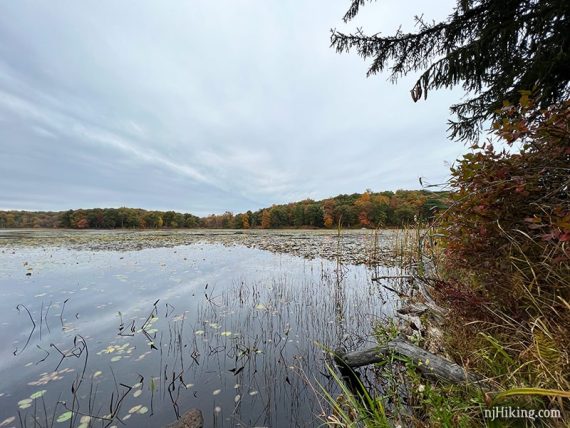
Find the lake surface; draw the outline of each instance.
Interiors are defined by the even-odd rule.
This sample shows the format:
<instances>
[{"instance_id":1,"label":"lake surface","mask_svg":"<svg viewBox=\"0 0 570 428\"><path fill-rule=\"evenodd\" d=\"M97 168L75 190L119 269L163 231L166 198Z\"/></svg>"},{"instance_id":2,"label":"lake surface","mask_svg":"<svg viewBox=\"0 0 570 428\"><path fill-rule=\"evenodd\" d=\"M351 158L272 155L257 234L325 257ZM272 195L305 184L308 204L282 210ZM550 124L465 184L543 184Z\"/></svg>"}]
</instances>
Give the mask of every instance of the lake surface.
<instances>
[{"instance_id":1,"label":"lake surface","mask_svg":"<svg viewBox=\"0 0 570 428\"><path fill-rule=\"evenodd\" d=\"M194 407L204 412L205 426L284 427L320 426L319 383L333 393L336 389L327 376L325 348L334 349L343 346L351 350L370 345L372 321L392 316L398 303L395 297L371 281L371 276L397 274L395 267L372 270L363 266L343 265L328 260L304 258L246 247L196 242L190 245L122 251L71 250L64 247L5 246L0 249L0 422L9 420L4 426L110 426L161 427L176 420L177 416Z\"/></svg>"}]
</instances>

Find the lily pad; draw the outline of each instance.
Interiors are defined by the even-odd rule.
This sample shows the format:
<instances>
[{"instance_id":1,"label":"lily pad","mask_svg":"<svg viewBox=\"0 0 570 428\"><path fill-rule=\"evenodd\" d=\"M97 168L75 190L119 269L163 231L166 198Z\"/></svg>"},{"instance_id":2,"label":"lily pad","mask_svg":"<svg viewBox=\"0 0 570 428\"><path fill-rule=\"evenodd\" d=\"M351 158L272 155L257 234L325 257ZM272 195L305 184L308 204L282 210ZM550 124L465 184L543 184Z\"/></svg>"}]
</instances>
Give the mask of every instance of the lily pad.
<instances>
[{"instance_id":1,"label":"lily pad","mask_svg":"<svg viewBox=\"0 0 570 428\"><path fill-rule=\"evenodd\" d=\"M55 420L59 423L67 421L71 418L73 414L70 410L59 415L57 419Z\"/></svg>"},{"instance_id":2,"label":"lily pad","mask_svg":"<svg viewBox=\"0 0 570 428\"><path fill-rule=\"evenodd\" d=\"M130 409L128 413L131 414L138 412L143 406L141 405L138 405L134 406Z\"/></svg>"},{"instance_id":3,"label":"lily pad","mask_svg":"<svg viewBox=\"0 0 570 428\"><path fill-rule=\"evenodd\" d=\"M41 390L34 393L29 397L32 399L36 399L41 397L48 391L44 390Z\"/></svg>"},{"instance_id":4,"label":"lily pad","mask_svg":"<svg viewBox=\"0 0 570 428\"><path fill-rule=\"evenodd\" d=\"M31 402L32 404L33 400L29 398L25 398L27 399L20 400L18 403L18 407L21 409L25 409L31 407Z\"/></svg>"},{"instance_id":5,"label":"lily pad","mask_svg":"<svg viewBox=\"0 0 570 428\"><path fill-rule=\"evenodd\" d=\"M8 425L16 420L16 417L14 416L7 418L0 423L0 427L3 427Z\"/></svg>"}]
</instances>

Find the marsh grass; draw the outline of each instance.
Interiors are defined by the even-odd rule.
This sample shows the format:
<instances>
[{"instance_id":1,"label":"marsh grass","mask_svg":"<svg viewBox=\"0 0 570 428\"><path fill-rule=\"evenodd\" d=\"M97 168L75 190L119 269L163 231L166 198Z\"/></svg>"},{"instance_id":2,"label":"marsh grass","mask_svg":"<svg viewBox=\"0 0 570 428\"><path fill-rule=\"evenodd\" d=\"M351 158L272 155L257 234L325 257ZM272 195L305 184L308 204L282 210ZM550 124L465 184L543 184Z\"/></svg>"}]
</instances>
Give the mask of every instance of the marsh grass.
<instances>
[{"instance_id":1,"label":"marsh grass","mask_svg":"<svg viewBox=\"0 0 570 428\"><path fill-rule=\"evenodd\" d=\"M362 426L380 428L387 428L391 426L385 411L383 401L372 397L361 383L362 394L358 396L354 395L331 365L327 364L326 367L331 378L340 388L340 394L335 398L330 394L325 386L318 384L322 399L331 404L330 414L322 414L323 422L330 427L358 427Z\"/></svg>"},{"instance_id":2,"label":"marsh grass","mask_svg":"<svg viewBox=\"0 0 570 428\"><path fill-rule=\"evenodd\" d=\"M447 356L467 369L482 375L489 389L468 385L447 385L422 379L411 362L393 355L375 367L381 383L377 400L381 401L384 412L380 415L367 413L362 401L354 397L346 399L344 389L340 399L324 395L333 413L325 421L330 426L394 426L438 426L442 427L501 426L541 426L564 427L570 420L570 305L567 298L570 287L569 267L553 259L562 249L549 249L521 231L504 232L510 242L506 269L503 263L500 270L474 271L467 266L450 268L446 261L444 236L436 230L419 226L398 231L394 255L401 269L413 277L409 282L424 283L429 293L447 312L440 327L443 331L442 345ZM548 419L484 419L484 411L496 406L509 406L513 408L533 410L545 409L559 411L560 417ZM385 343L399 333L397 324L393 322L375 326L378 343ZM538 249L545 249L539 258L530 253ZM489 292L490 285L498 287ZM431 319L421 319L429 324Z\"/></svg>"}]
</instances>

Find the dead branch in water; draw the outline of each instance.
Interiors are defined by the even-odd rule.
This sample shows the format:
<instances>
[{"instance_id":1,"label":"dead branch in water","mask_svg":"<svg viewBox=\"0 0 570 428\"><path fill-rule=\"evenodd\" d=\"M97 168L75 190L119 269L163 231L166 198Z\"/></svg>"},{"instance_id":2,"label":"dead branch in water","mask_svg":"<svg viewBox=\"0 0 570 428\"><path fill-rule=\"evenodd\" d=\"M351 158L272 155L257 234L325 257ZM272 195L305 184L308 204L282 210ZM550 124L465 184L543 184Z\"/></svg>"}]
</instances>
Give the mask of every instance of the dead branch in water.
<instances>
[{"instance_id":1,"label":"dead branch in water","mask_svg":"<svg viewBox=\"0 0 570 428\"><path fill-rule=\"evenodd\" d=\"M387 356L394 354L410 358L417 369L424 377L456 384L457 383L468 382L482 384L482 378L472 373L469 373L457 364L449 361L437 355L427 351L403 339L394 339L384 345L358 351L335 355L335 360L338 366L354 369L360 367L385 361Z\"/></svg>"}]
</instances>

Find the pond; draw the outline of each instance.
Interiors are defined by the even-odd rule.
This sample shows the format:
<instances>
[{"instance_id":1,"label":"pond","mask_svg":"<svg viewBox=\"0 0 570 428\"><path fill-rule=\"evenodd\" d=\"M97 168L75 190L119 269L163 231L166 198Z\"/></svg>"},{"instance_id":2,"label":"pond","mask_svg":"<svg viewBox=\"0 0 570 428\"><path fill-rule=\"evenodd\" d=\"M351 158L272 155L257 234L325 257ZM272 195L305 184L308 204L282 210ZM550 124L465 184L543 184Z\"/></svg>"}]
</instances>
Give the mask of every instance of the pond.
<instances>
[{"instance_id":1,"label":"pond","mask_svg":"<svg viewBox=\"0 0 570 428\"><path fill-rule=\"evenodd\" d=\"M206 427L220 426L269 427L320 426L321 401L319 384L333 392L335 388L327 373L325 349L356 349L370 344L373 321L392 316L399 302L370 279L380 272L360 265L346 265L318 258L310 259L237 245L198 242L187 245L124 251L75 249L45 246L4 246L0 251L0 425L5 426L110 426L163 427L176 420L177 416L195 407L203 412ZM396 268L380 268L381 275L396 275Z\"/></svg>"}]
</instances>

